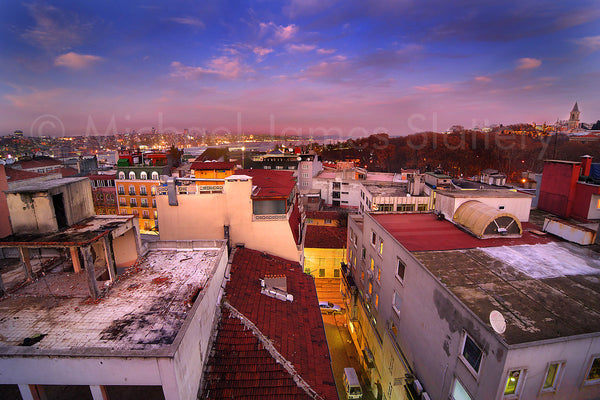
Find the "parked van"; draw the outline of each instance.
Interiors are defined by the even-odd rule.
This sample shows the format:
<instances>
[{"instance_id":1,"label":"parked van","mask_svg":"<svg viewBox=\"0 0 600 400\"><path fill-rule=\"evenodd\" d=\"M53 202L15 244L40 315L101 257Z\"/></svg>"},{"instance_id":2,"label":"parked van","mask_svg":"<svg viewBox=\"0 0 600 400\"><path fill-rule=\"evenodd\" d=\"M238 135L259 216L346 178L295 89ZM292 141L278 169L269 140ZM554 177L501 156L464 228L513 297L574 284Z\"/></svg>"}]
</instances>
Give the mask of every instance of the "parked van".
<instances>
[{"instance_id":1,"label":"parked van","mask_svg":"<svg viewBox=\"0 0 600 400\"><path fill-rule=\"evenodd\" d=\"M363 394L362 390L356 371L352 368L344 368L343 381L344 386L346 393L348 399L361 399Z\"/></svg>"}]
</instances>

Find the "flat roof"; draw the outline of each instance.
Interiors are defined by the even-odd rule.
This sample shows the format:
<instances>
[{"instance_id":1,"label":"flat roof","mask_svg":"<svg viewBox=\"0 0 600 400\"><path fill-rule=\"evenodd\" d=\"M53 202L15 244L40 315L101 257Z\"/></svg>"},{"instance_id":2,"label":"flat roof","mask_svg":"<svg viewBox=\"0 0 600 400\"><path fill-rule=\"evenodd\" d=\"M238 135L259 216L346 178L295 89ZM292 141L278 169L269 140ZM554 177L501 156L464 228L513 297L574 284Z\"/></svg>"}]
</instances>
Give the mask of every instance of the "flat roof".
<instances>
[{"instance_id":1,"label":"flat roof","mask_svg":"<svg viewBox=\"0 0 600 400\"><path fill-rule=\"evenodd\" d=\"M189 305L206 285L217 266L221 251L217 248L189 251L163 250L149 252L139 260L137 264L127 269L97 302L89 301L85 273L77 274L62 272L62 263L43 278L22 287L0 301L0 355L60 355L113 356L140 355L147 351L153 356L164 354L160 350L168 351L183 324L189 309ZM45 335L42 340L32 346L19 346L25 339L39 334Z\"/></svg>"},{"instance_id":2,"label":"flat roof","mask_svg":"<svg viewBox=\"0 0 600 400\"><path fill-rule=\"evenodd\" d=\"M4 191L7 193L26 193L24 192L34 193L46 191L65 185L76 182L86 180L90 180L86 177L67 177L65 178L53 179L39 182L21 187L17 189L10 190Z\"/></svg>"},{"instance_id":3,"label":"flat roof","mask_svg":"<svg viewBox=\"0 0 600 400\"><path fill-rule=\"evenodd\" d=\"M468 190L447 190L439 191L437 195L442 195L447 197L460 198L473 198L482 197L491 198L495 197L510 198L529 198L533 197L529 194L516 191L516 189L506 189L496 188L498 189Z\"/></svg>"},{"instance_id":4,"label":"flat roof","mask_svg":"<svg viewBox=\"0 0 600 400\"><path fill-rule=\"evenodd\" d=\"M433 213L408 213L404 214L375 214L371 215L378 223L409 251L433 251L466 249L482 247L507 246L526 244L536 244L547 243L552 240L548 237L537 236L528 230L537 229L534 225L527 223L522 223L524 231L521 238L497 238L479 239L462 230L447 220L441 220Z\"/></svg>"},{"instance_id":5,"label":"flat roof","mask_svg":"<svg viewBox=\"0 0 600 400\"><path fill-rule=\"evenodd\" d=\"M414 256L429 270L465 305L492 330L489 320L490 311L497 310L505 317L507 327L503 334L495 334L501 337L510 345L600 332L600 256L588 249L564 242L552 242L544 244L526 245L511 245L461 250L413 252Z\"/></svg>"},{"instance_id":6,"label":"flat roof","mask_svg":"<svg viewBox=\"0 0 600 400\"><path fill-rule=\"evenodd\" d=\"M386 182L364 182L362 183L366 190L368 190L371 195L375 197L406 197L407 191L407 185L398 183Z\"/></svg>"},{"instance_id":7,"label":"flat roof","mask_svg":"<svg viewBox=\"0 0 600 400\"><path fill-rule=\"evenodd\" d=\"M0 239L0 247L63 247L87 245L99 239L114 230L122 227L133 220L134 216L126 215L97 215L86 219L61 231L42 234L16 234Z\"/></svg>"}]
</instances>

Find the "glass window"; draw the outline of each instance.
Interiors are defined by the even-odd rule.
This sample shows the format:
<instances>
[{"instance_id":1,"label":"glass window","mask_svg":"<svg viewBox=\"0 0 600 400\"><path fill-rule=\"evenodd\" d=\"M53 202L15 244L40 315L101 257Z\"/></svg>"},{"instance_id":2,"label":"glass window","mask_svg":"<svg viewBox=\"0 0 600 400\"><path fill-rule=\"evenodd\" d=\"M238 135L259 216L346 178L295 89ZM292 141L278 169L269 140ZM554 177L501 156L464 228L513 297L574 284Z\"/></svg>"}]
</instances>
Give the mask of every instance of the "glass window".
<instances>
[{"instance_id":1,"label":"glass window","mask_svg":"<svg viewBox=\"0 0 600 400\"><path fill-rule=\"evenodd\" d=\"M397 261L397 270L396 274L403 282L405 273L406 266L400 258L398 258Z\"/></svg>"},{"instance_id":2,"label":"glass window","mask_svg":"<svg viewBox=\"0 0 600 400\"><path fill-rule=\"evenodd\" d=\"M155 195L156 193L156 186L151 186L151 195Z\"/></svg>"},{"instance_id":3,"label":"glass window","mask_svg":"<svg viewBox=\"0 0 600 400\"><path fill-rule=\"evenodd\" d=\"M140 172L140 179L142 180L146 180L147 178L147 173L145 171L141 171L143 172Z\"/></svg>"},{"instance_id":4,"label":"glass window","mask_svg":"<svg viewBox=\"0 0 600 400\"><path fill-rule=\"evenodd\" d=\"M136 194L135 187L133 186L129 186L129 195L134 195Z\"/></svg>"},{"instance_id":5,"label":"glass window","mask_svg":"<svg viewBox=\"0 0 600 400\"><path fill-rule=\"evenodd\" d=\"M371 242L374 247L376 243L377 236L375 232L372 232L372 235Z\"/></svg>"},{"instance_id":6,"label":"glass window","mask_svg":"<svg viewBox=\"0 0 600 400\"><path fill-rule=\"evenodd\" d=\"M336 268L333 272L334 272L334 276L335 278L339 278L340 276L340 270Z\"/></svg>"},{"instance_id":7,"label":"glass window","mask_svg":"<svg viewBox=\"0 0 600 400\"><path fill-rule=\"evenodd\" d=\"M374 271L374 260L371 256L370 263L370 267L371 271Z\"/></svg>"},{"instance_id":8,"label":"glass window","mask_svg":"<svg viewBox=\"0 0 600 400\"><path fill-rule=\"evenodd\" d=\"M480 372L479 371L483 355L482 351L472 338L467 334L465 333L463 348L461 352L462 358L473 370L476 373Z\"/></svg>"},{"instance_id":9,"label":"glass window","mask_svg":"<svg viewBox=\"0 0 600 400\"><path fill-rule=\"evenodd\" d=\"M121 195L125 195L125 191L124 186L120 185L118 187L118 194Z\"/></svg>"},{"instance_id":10,"label":"glass window","mask_svg":"<svg viewBox=\"0 0 600 400\"><path fill-rule=\"evenodd\" d=\"M325 269L319 269L319 277L325 277Z\"/></svg>"},{"instance_id":11,"label":"glass window","mask_svg":"<svg viewBox=\"0 0 600 400\"><path fill-rule=\"evenodd\" d=\"M407 212L414 211L415 209L415 205L413 204L398 204L397 207L397 211L402 212Z\"/></svg>"},{"instance_id":12,"label":"glass window","mask_svg":"<svg viewBox=\"0 0 600 400\"><path fill-rule=\"evenodd\" d=\"M382 255L383 253L384 244L383 246L383 240L382 239L380 243L379 254Z\"/></svg>"},{"instance_id":13,"label":"glass window","mask_svg":"<svg viewBox=\"0 0 600 400\"><path fill-rule=\"evenodd\" d=\"M143 185L141 186L140 187L140 195L147 195L146 188L147 187Z\"/></svg>"},{"instance_id":14,"label":"glass window","mask_svg":"<svg viewBox=\"0 0 600 400\"><path fill-rule=\"evenodd\" d=\"M158 218L158 214L157 211L155 211L153 212L154 216L154 219L157 219Z\"/></svg>"},{"instance_id":15,"label":"glass window","mask_svg":"<svg viewBox=\"0 0 600 400\"><path fill-rule=\"evenodd\" d=\"M472 400L465 388L462 385L458 379L455 379L454 382L451 396L452 400Z\"/></svg>"},{"instance_id":16,"label":"glass window","mask_svg":"<svg viewBox=\"0 0 600 400\"><path fill-rule=\"evenodd\" d=\"M135 207L137 206L137 202L135 198L131 198L130 201L130 205L131 207Z\"/></svg>"},{"instance_id":17,"label":"glass window","mask_svg":"<svg viewBox=\"0 0 600 400\"><path fill-rule=\"evenodd\" d=\"M148 202L146 198L142 198L141 201L141 206L144 207L148 207Z\"/></svg>"},{"instance_id":18,"label":"glass window","mask_svg":"<svg viewBox=\"0 0 600 400\"><path fill-rule=\"evenodd\" d=\"M143 218L148 219L149 219L149 214L148 210L143 210L143 213L142 211Z\"/></svg>"},{"instance_id":19,"label":"glass window","mask_svg":"<svg viewBox=\"0 0 600 400\"><path fill-rule=\"evenodd\" d=\"M152 207L155 208L156 208L156 199L153 198L152 201Z\"/></svg>"},{"instance_id":20,"label":"glass window","mask_svg":"<svg viewBox=\"0 0 600 400\"><path fill-rule=\"evenodd\" d=\"M504 396L518 396L521 390L524 380L525 370L521 369L520 369L510 371L509 372L504 392Z\"/></svg>"},{"instance_id":21,"label":"glass window","mask_svg":"<svg viewBox=\"0 0 600 400\"><path fill-rule=\"evenodd\" d=\"M374 302L375 308L378 308L378 294L375 294L375 300Z\"/></svg>"},{"instance_id":22,"label":"glass window","mask_svg":"<svg viewBox=\"0 0 600 400\"><path fill-rule=\"evenodd\" d=\"M131 180L135 180L136 178L135 172L134 171L130 171L129 174L129 179Z\"/></svg>"},{"instance_id":23,"label":"glass window","mask_svg":"<svg viewBox=\"0 0 600 400\"><path fill-rule=\"evenodd\" d=\"M393 301L393 307L395 312L399 315L400 313L401 301L401 297L397 294L399 293L394 292Z\"/></svg>"},{"instance_id":24,"label":"glass window","mask_svg":"<svg viewBox=\"0 0 600 400\"><path fill-rule=\"evenodd\" d=\"M377 281L380 282L381 280L381 268L378 267L377 270Z\"/></svg>"},{"instance_id":25,"label":"glass window","mask_svg":"<svg viewBox=\"0 0 600 400\"><path fill-rule=\"evenodd\" d=\"M418 204L418 211L427 211L427 204Z\"/></svg>"},{"instance_id":26,"label":"glass window","mask_svg":"<svg viewBox=\"0 0 600 400\"><path fill-rule=\"evenodd\" d=\"M369 282L368 292L370 296L372 293L372 283Z\"/></svg>"},{"instance_id":27,"label":"glass window","mask_svg":"<svg viewBox=\"0 0 600 400\"><path fill-rule=\"evenodd\" d=\"M122 171L120 171L118 175L118 179L123 180L125 179L125 173Z\"/></svg>"},{"instance_id":28,"label":"glass window","mask_svg":"<svg viewBox=\"0 0 600 400\"><path fill-rule=\"evenodd\" d=\"M600 383L600 357L596 357L592 361L587 375L584 383L587 384L593 384Z\"/></svg>"},{"instance_id":29,"label":"glass window","mask_svg":"<svg viewBox=\"0 0 600 400\"><path fill-rule=\"evenodd\" d=\"M361 258L363 261L366 257L366 250L364 246L363 245L361 254Z\"/></svg>"},{"instance_id":30,"label":"glass window","mask_svg":"<svg viewBox=\"0 0 600 400\"><path fill-rule=\"evenodd\" d=\"M152 180L158 180L159 178L159 173L155 171L153 172L152 172L151 176Z\"/></svg>"},{"instance_id":31,"label":"glass window","mask_svg":"<svg viewBox=\"0 0 600 400\"><path fill-rule=\"evenodd\" d=\"M559 373L561 372L562 367L562 363L551 363L548 367L542 388L542 391L547 392L553 391L557 389L559 377Z\"/></svg>"}]
</instances>

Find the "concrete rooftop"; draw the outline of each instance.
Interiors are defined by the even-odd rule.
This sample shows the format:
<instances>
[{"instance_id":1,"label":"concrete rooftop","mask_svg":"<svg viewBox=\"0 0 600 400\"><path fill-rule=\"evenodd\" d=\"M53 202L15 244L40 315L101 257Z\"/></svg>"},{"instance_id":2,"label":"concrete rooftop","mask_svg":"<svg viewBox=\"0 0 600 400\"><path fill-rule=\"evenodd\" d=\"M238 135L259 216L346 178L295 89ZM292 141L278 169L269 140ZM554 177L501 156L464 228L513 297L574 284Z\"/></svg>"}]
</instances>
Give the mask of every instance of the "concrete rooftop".
<instances>
[{"instance_id":1,"label":"concrete rooftop","mask_svg":"<svg viewBox=\"0 0 600 400\"><path fill-rule=\"evenodd\" d=\"M463 303L489 327L489 315L492 310L499 310L506 319L507 329L501 336L509 345L594 333L600 334L600 255L592 249L561 242L552 242L543 244L504 246L441 251L423 251L411 253L429 270Z\"/></svg>"},{"instance_id":2,"label":"concrete rooftop","mask_svg":"<svg viewBox=\"0 0 600 400\"><path fill-rule=\"evenodd\" d=\"M405 197L407 194L407 184L396 183L388 182L363 182L363 185L368 192L374 197Z\"/></svg>"},{"instance_id":3,"label":"concrete rooftop","mask_svg":"<svg viewBox=\"0 0 600 400\"><path fill-rule=\"evenodd\" d=\"M17 189L11 190L7 190L6 193L27 193L25 192L33 193L42 192L68 184L79 181L85 180L89 179L86 177L69 177L63 178L55 179L39 182L29 185L20 187Z\"/></svg>"},{"instance_id":4,"label":"concrete rooftop","mask_svg":"<svg viewBox=\"0 0 600 400\"><path fill-rule=\"evenodd\" d=\"M470 198L485 197L498 198L496 197L505 198L532 198L533 196L529 194L515 191L507 189L499 189L469 190L445 190L441 193L446 197L461 198Z\"/></svg>"},{"instance_id":5,"label":"concrete rooftop","mask_svg":"<svg viewBox=\"0 0 600 400\"><path fill-rule=\"evenodd\" d=\"M130 268L106 291L105 295L95 302L89 299L86 288L85 274L64 273L61 265L37 281L24 286L11 293L0 301L0 355L28 354L33 355L114 355L121 356L150 354L154 356L170 353L170 347L183 324L187 313L194 301L201 293L217 266L220 254L220 248L189 251L163 250L149 252ZM42 340L32 346L19 346L26 339L40 334L45 335Z\"/></svg>"}]
</instances>

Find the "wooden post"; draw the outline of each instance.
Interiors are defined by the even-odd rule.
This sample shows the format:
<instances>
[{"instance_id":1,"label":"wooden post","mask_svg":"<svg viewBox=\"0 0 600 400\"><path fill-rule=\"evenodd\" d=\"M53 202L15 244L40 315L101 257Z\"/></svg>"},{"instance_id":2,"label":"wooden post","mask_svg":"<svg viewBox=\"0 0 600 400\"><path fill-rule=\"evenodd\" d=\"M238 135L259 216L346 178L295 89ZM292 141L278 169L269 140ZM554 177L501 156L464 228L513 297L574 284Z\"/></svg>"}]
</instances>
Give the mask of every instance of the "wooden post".
<instances>
[{"instance_id":1,"label":"wooden post","mask_svg":"<svg viewBox=\"0 0 600 400\"><path fill-rule=\"evenodd\" d=\"M23 399L24 400L46 400L47 398L44 391L42 387L38 385L18 384L19 390Z\"/></svg>"},{"instance_id":2,"label":"wooden post","mask_svg":"<svg viewBox=\"0 0 600 400\"><path fill-rule=\"evenodd\" d=\"M107 269L109 274L110 282L114 282L117 277L115 266L114 253L112 245L112 239L110 234L103 237L104 252L106 263Z\"/></svg>"},{"instance_id":3,"label":"wooden post","mask_svg":"<svg viewBox=\"0 0 600 400\"><path fill-rule=\"evenodd\" d=\"M99 291L96 280L93 259L91 251L90 246L86 246L81 248L84 260L84 265L86 270L88 283L88 287L90 294L91 298L95 300L99 297Z\"/></svg>"},{"instance_id":4,"label":"wooden post","mask_svg":"<svg viewBox=\"0 0 600 400\"><path fill-rule=\"evenodd\" d=\"M81 266L79 256L78 248L76 247L69 247L73 266L75 274L76 273L80 273L81 271Z\"/></svg>"},{"instance_id":5,"label":"wooden post","mask_svg":"<svg viewBox=\"0 0 600 400\"><path fill-rule=\"evenodd\" d=\"M24 247L19 248L21 260L26 280L30 281L33 280L33 275L32 266L30 260L29 249Z\"/></svg>"},{"instance_id":6,"label":"wooden post","mask_svg":"<svg viewBox=\"0 0 600 400\"><path fill-rule=\"evenodd\" d=\"M93 400L109 400L109 397L105 386L101 385L98 386L94 385L90 385L90 389L92 396Z\"/></svg>"}]
</instances>

